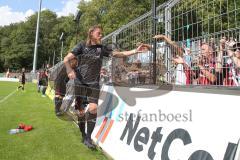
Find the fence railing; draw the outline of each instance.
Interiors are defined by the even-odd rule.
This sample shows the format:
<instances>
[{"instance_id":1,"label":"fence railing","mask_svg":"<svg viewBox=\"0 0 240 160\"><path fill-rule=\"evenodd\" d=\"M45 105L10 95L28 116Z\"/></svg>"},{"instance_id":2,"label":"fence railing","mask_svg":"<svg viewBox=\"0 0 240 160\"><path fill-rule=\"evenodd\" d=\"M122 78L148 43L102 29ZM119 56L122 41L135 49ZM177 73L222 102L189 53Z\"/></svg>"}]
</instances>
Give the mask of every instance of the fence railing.
<instances>
[{"instance_id":1,"label":"fence railing","mask_svg":"<svg viewBox=\"0 0 240 160\"><path fill-rule=\"evenodd\" d=\"M153 17L150 11L103 38L103 42L116 44L117 49L127 50L135 48L140 42L152 46L152 33L153 18L155 18L157 23L157 34L166 36L160 37L157 43L157 51L156 62L154 65L153 57L153 53L152 49L141 54L136 55L123 59L114 59L110 67L112 79L120 84L150 84L154 82L153 78L153 74L157 74L156 79L157 83L165 83L177 85L206 85L235 87L240 85L240 53L238 50L240 39L240 1L236 0L172 0L161 5L156 9L157 13L157 17ZM153 66L156 65L156 73L153 73Z\"/></svg>"}]
</instances>

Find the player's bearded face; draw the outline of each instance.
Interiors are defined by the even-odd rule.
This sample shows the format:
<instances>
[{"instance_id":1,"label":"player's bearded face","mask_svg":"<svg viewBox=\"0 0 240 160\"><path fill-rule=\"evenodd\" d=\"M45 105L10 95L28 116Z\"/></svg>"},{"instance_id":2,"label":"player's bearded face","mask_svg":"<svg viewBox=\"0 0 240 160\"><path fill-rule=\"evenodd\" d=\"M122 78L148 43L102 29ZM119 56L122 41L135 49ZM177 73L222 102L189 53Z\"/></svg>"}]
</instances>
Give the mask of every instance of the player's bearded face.
<instances>
[{"instance_id":1,"label":"player's bearded face","mask_svg":"<svg viewBox=\"0 0 240 160\"><path fill-rule=\"evenodd\" d=\"M96 28L92 33L92 40L95 41L96 44L101 44L102 32L103 31L99 28Z\"/></svg>"}]
</instances>

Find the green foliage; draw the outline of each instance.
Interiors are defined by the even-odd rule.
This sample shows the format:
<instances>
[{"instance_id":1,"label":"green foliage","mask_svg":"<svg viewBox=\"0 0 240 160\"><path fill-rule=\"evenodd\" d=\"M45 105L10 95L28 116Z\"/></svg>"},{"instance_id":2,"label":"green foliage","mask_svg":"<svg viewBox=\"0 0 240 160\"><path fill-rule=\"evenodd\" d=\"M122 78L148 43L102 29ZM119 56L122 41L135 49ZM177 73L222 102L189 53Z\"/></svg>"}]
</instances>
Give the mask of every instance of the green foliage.
<instances>
[{"instance_id":1,"label":"green foliage","mask_svg":"<svg viewBox=\"0 0 240 160\"><path fill-rule=\"evenodd\" d=\"M151 10L151 0L118 0L93 0L89 2L83 1L81 1L79 5L80 10L84 13L81 19L80 25L83 32L81 33L86 33L87 29L91 26L95 24L101 24L104 29L104 31L105 35L106 35L114 31L124 25L128 23L141 15ZM165 0L157 0L155 4L159 5L163 3L167 1ZM87 36L83 34L84 38L85 37Z\"/></svg>"},{"instance_id":2,"label":"green foliage","mask_svg":"<svg viewBox=\"0 0 240 160\"><path fill-rule=\"evenodd\" d=\"M35 14L29 17L26 22L18 23L3 27L0 28L0 71L5 71L3 70L9 68L12 70L16 70L20 68L24 67L28 70L31 70L32 66L33 57L35 40L36 29L37 17L37 12ZM60 60L60 55L61 43L59 39L62 32L64 32L64 53L67 53L68 50L73 38L75 35L75 24L72 19L73 19L73 14L67 17L63 17L57 18L57 14L49 10L45 10L41 12L40 23L39 37L38 52L38 61L37 68L42 68L50 59L52 64L54 50L57 57L55 61L56 62Z\"/></svg>"},{"instance_id":3,"label":"green foliage","mask_svg":"<svg viewBox=\"0 0 240 160\"><path fill-rule=\"evenodd\" d=\"M227 0L214 0L210 1L204 0L183 0L175 6L172 10L172 20L173 40L177 41L181 41L190 38L205 36L211 34L218 32L222 32L234 29L239 28L240 1L231 0L225 1Z\"/></svg>"}]
</instances>

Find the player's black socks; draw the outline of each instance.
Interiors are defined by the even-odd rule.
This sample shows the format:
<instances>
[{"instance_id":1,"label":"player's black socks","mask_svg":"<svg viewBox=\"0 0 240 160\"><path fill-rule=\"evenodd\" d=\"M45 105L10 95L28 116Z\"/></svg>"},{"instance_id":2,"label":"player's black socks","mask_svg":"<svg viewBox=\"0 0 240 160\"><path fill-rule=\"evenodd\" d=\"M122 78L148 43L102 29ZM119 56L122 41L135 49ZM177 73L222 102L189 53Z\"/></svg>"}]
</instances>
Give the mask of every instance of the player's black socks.
<instances>
[{"instance_id":1,"label":"player's black socks","mask_svg":"<svg viewBox=\"0 0 240 160\"><path fill-rule=\"evenodd\" d=\"M59 116L61 112L60 113L60 108L62 104L62 98L58 97L56 97L54 98L55 106L55 113L58 117Z\"/></svg>"},{"instance_id":2,"label":"player's black socks","mask_svg":"<svg viewBox=\"0 0 240 160\"><path fill-rule=\"evenodd\" d=\"M89 112L86 113L87 127L87 138L90 138L91 140L91 135L94 129L96 121L96 118L97 114L92 114Z\"/></svg>"},{"instance_id":3,"label":"player's black socks","mask_svg":"<svg viewBox=\"0 0 240 160\"><path fill-rule=\"evenodd\" d=\"M78 119L78 124L80 131L82 135L82 141L83 143L86 137L85 126L85 116L79 116Z\"/></svg>"}]
</instances>

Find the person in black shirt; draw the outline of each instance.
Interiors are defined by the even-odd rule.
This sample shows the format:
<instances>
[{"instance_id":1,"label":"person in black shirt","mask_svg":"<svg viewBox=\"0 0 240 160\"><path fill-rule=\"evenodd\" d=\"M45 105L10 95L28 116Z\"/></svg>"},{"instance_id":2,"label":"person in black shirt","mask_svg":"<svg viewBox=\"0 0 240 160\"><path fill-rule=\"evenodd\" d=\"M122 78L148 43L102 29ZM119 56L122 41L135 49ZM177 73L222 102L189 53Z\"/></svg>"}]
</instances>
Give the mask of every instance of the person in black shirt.
<instances>
[{"instance_id":1,"label":"person in black shirt","mask_svg":"<svg viewBox=\"0 0 240 160\"><path fill-rule=\"evenodd\" d=\"M64 60L65 65L69 80L67 84L66 96L64 98L60 109L64 115L68 111L71 104L76 96L88 102L88 109L85 114L79 109L83 116L84 120L80 118L79 127L84 139L84 143L87 147L92 148L96 148L92 143L91 139L91 135L95 126L95 124L97 113L97 108L100 89L99 81L100 79L100 73L102 62L103 57L107 57L111 56L116 57L124 57L139 53L141 52L141 45L136 49L128 51L113 51L104 45L101 44L102 32L102 28L97 25L89 28L88 34L87 41L82 43L77 44L70 53L68 53ZM75 57L79 58L78 59L78 67L74 70L70 65L70 60ZM87 132L85 135L85 120L87 121Z\"/></svg>"},{"instance_id":2,"label":"person in black shirt","mask_svg":"<svg viewBox=\"0 0 240 160\"><path fill-rule=\"evenodd\" d=\"M24 89L26 79L25 74L25 70L23 67L22 72L22 73L19 80L20 84L18 87L18 89L22 88L23 91Z\"/></svg>"}]
</instances>

